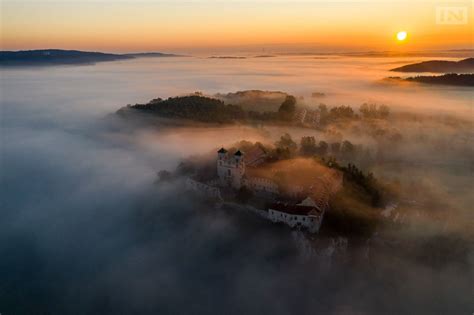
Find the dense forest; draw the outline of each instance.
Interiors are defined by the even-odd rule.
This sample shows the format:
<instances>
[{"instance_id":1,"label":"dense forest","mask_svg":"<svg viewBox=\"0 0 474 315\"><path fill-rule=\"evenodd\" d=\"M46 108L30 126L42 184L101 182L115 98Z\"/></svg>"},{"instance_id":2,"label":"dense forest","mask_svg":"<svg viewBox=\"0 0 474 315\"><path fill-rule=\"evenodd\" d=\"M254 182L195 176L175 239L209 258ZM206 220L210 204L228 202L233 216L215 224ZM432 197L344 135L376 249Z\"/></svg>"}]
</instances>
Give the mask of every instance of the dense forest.
<instances>
[{"instance_id":1,"label":"dense forest","mask_svg":"<svg viewBox=\"0 0 474 315\"><path fill-rule=\"evenodd\" d=\"M454 85L459 86L474 86L474 74L457 74L453 73L451 74L447 74L439 76L422 76L410 77L404 80L423 83L432 84Z\"/></svg>"},{"instance_id":2,"label":"dense forest","mask_svg":"<svg viewBox=\"0 0 474 315\"><path fill-rule=\"evenodd\" d=\"M311 125L311 127L322 127L334 123L344 121L366 119L388 119L390 112L388 107L384 105L370 104L365 103L360 106L359 111L354 110L352 107L343 105L339 106L329 107L324 104L319 104L314 110L308 109L309 112L317 113L319 119L311 124L304 123L296 118L298 110L306 108L297 104L297 99L291 95L286 95L278 106L274 106L275 110L271 111L261 111L262 108L258 102L255 103L255 110L248 106L244 107L240 104L226 104L223 100L205 96L200 93L196 93L185 96L172 97L165 100L159 98L152 100L146 104L129 105L119 110L118 114L125 117L131 110L146 113L150 113L157 116L174 119L184 119L208 123L256 122L268 122L282 124ZM276 102L273 98L272 102Z\"/></svg>"},{"instance_id":3,"label":"dense forest","mask_svg":"<svg viewBox=\"0 0 474 315\"><path fill-rule=\"evenodd\" d=\"M248 120L267 121L290 121L293 117L295 109L296 99L292 96L287 96L277 112L246 111L239 105L226 104L220 100L198 94L188 95L189 96L172 97L165 100L159 98L153 100L146 104L129 105L127 108L144 112L149 112L162 117L193 120L202 122L225 123ZM124 110L119 110L118 114L123 114Z\"/></svg>"},{"instance_id":4,"label":"dense forest","mask_svg":"<svg viewBox=\"0 0 474 315\"><path fill-rule=\"evenodd\" d=\"M468 58L463 60L458 61L438 60L432 60L403 66L392 69L389 71L404 72L428 72L451 73L469 73L474 71L474 58Z\"/></svg>"},{"instance_id":5,"label":"dense forest","mask_svg":"<svg viewBox=\"0 0 474 315\"><path fill-rule=\"evenodd\" d=\"M153 100L146 104L137 104L129 107L140 111L149 112L162 117L175 118L195 120L205 122L215 122L220 123L243 119L247 116L245 112L240 106L232 105L225 105L222 101L212 98L199 95L189 95L191 96L174 97L163 100L159 98Z\"/></svg>"}]
</instances>

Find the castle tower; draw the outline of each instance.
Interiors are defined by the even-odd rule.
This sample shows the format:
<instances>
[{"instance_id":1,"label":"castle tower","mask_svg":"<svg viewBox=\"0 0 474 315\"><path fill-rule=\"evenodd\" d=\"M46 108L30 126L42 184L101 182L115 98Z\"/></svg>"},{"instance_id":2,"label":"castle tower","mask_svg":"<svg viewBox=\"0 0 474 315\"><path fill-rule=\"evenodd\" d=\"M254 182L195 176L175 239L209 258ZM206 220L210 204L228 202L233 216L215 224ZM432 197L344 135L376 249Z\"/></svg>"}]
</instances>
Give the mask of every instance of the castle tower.
<instances>
[{"instance_id":1,"label":"castle tower","mask_svg":"<svg viewBox=\"0 0 474 315\"><path fill-rule=\"evenodd\" d=\"M241 167L243 168L245 166L243 162L243 154L239 149L234 155L234 160L237 166L237 167Z\"/></svg>"},{"instance_id":2,"label":"castle tower","mask_svg":"<svg viewBox=\"0 0 474 315\"><path fill-rule=\"evenodd\" d=\"M221 163L226 159L228 151L226 149L222 148L217 152L218 154L218 158L217 160L218 166L223 164Z\"/></svg>"},{"instance_id":3,"label":"castle tower","mask_svg":"<svg viewBox=\"0 0 474 315\"><path fill-rule=\"evenodd\" d=\"M235 168L233 178L233 185L235 188L239 188L243 185L242 180L245 173L245 166L243 153L239 150L234 154Z\"/></svg>"},{"instance_id":4,"label":"castle tower","mask_svg":"<svg viewBox=\"0 0 474 315\"><path fill-rule=\"evenodd\" d=\"M228 156L228 151L222 148L218 151L217 162L217 172L221 186L230 186L236 189L240 188L242 184L242 179L245 172L245 165L243 157L243 153L239 150L232 156Z\"/></svg>"}]
</instances>

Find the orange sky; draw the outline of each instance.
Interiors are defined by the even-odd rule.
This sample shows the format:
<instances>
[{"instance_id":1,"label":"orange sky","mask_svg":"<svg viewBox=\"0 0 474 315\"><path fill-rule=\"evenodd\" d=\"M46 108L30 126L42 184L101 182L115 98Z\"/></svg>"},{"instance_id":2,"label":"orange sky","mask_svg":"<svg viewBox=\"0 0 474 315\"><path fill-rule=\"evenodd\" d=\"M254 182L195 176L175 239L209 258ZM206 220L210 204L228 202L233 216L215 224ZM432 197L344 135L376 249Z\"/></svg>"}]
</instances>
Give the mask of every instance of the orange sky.
<instances>
[{"instance_id":1,"label":"orange sky","mask_svg":"<svg viewBox=\"0 0 474 315\"><path fill-rule=\"evenodd\" d=\"M406 50L472 48L473 38L472 5L470 1L442 2L443 6L465 7L468 14L466 23L458 25L448 25L437 23L436 16L438 1L419 0L405 1L351 1L317 1L248 0L232 1L217 0L159 1L148 0L134 1L91 0L77 1L3 0L1 29L3 50L56 48L129 52L134 51L182 51L228 49L271 49L362 50ZM404 43L396 42L395 34L403 29L410 35Z\"/></svg>"}]
</instances>

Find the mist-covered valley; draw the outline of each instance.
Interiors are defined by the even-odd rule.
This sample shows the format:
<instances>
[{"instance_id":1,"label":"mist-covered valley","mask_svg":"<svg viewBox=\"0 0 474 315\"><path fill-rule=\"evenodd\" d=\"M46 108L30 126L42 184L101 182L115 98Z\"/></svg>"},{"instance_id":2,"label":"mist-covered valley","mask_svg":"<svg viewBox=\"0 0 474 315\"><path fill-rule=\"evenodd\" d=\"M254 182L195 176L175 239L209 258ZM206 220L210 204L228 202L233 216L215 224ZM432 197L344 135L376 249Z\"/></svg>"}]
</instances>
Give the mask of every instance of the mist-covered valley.
<instances>
[{"instance_id":1,"label":"mist-covered valley","mask_svg":"<svg viewBox=\"0 0 474 315\"><path fill-rule=\"evenodd\" d=\"M85 66L71 66L34 69L1 69L1 127L0 314L212 314L285 314L292 313L315 314L465 314L473 311L472 295L474 279L472 170L474 161L472 120L473 92L469 88L420 86L416 84L388 85L381 81L393 66L428 60L422 57L370 58L326 55L322 56L279 56L268 58L227 59L190 57L117 61ZM300 232L262 220L253 214L224 208L219 210L190 197L178 183L156 184L158 170L173 170L183 159L207 154L222 146L230 146L242 140L272 144L286 132L297 142L305 135L329 142L348 140L366 151L351 162L397 189L396 209L380 209L380 221L371 237L357 241L332 235L314 236L309 242ZM390 108L390 118L370 122L335 123L324 129L312 129L295 126L231 124L215 125L192 124L179 126L130 122L115 117L115 112L123 106L198 91L211 95L254 89L285 92L300 97L298 101L314 109L321 103L331 106L349 105L357 111L362 103L384 104Z\"/></svg>"}]
</instances>

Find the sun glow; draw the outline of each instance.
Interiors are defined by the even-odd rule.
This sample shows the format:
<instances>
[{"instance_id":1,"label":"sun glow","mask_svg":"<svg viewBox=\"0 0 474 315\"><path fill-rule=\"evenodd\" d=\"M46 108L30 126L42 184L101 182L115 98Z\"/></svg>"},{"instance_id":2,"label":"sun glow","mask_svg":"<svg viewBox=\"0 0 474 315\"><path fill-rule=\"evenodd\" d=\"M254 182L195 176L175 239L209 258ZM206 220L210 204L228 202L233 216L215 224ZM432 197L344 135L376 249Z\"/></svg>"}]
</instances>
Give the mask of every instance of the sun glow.
<instances>
[{"instance_id":1,"label":"sun glow","mask_svg":"<svg viewBox=\"0 0 474 315\"><path fill-rule=\"evenodd\" d=\"M403 31L401 31L397 33L397 39L400 41L404 41L407 37L407 32Z\"/></svg>"}]
</instances>

